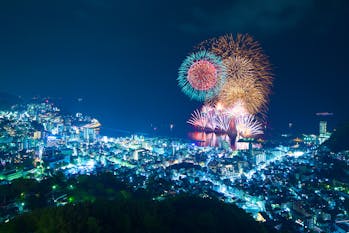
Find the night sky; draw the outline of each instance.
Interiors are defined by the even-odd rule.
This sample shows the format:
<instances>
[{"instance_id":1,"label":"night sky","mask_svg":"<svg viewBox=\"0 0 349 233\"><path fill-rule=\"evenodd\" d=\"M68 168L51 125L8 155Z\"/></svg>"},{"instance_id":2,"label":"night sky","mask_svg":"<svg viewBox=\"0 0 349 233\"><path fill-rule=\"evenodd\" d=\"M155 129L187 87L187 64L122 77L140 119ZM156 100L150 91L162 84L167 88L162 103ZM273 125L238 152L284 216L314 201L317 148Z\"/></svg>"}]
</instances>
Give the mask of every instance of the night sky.
<instances>
[{"instance_id":1,"label":"night sky","mask_svg":"<svg viewBox=\"0 0 349 233\"><path fill-rule=\"evenodd\" d=\"M148 132L151 124L161 128L173 123L178 134L184 134L187 127L186 121L194 109L200 106L199 102L192 101L182 93L176 82L178 68L183 60L192 50L194 46L203 40L228 33L248 33L260 42L265 52L270 58L275 78L268 115L269 126L277 132L286 129L290 121L297 130L316 133L319 119L315 117L316 112L334 112L334 116L328 119L333 126L349 118L348 60L349 22L347 16L349 9L348 1L283 0L193 1L178 0L174 1L141 1L84 0L70 1L66 0L52 1L43 0L23 1L14 0L0 2L0 92L10 93L28 98L37 95L59 98L62 105L69 111L83 111L95 116L108 128ZM80 103L77 98L84 98Z\"/></svg>"}]
</instances>

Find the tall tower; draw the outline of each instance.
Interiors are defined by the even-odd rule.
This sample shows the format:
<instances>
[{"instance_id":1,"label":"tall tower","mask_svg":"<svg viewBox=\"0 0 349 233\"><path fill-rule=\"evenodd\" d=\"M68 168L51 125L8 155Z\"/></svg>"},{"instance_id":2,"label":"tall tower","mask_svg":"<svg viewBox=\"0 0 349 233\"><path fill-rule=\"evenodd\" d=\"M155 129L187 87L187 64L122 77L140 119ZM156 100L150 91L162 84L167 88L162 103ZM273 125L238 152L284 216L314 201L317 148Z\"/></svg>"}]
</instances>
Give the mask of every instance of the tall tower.
<instances>
[{"instance_id":1,"label":"tall tower","mask_svg":"<svg viewBox=\"0 0 349 233\"><path fill-rule=\"evenodd\" d=\"M327 132L327 122L325 121L320 121L319 126L319 144L321 144L330 138L331 134L330 132Z\"/></svg>"},{"instance_id":2,"label":"tall tower","mask_svg":"<svg viewBox=\"0 0 349 233\"><path fill-rule=\"evenodd\" d=\"M319 126L319 133L320 137L321 135L325 135L327 132L327 122L325 121L320 121Z\"/></svg>"}]
</instances>

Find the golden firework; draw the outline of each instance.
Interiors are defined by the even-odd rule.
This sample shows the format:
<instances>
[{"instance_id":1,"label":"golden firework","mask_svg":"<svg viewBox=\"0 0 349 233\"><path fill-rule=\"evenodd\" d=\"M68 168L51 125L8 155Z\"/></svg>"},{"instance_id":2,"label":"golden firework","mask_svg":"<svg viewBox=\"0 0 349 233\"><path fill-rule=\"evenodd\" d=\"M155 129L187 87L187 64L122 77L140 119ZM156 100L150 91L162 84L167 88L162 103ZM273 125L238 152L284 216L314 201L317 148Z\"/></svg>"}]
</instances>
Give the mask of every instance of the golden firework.
<instances>
[{"instance_id":1,"label":"golden firework","mask_svg":"<svg viewBox=\"0 0 349 233\"><path fill-rule=\"evenodd\" d=\"M231 107L235 105L242 102L244 106L249 114L263 113L266 108L267 104L267 98L266 98L268 90L262 85L257 83L255 79L251 76L237 79L230 79L226 82L218 96L218 101L224 105L227 108Z\"/></svg>"},{"instance_id":2,"label":"golden firework","mask_svg":"<svg viewBox=\"0 0 349 233\"><path fill-rule=\"evenodd\" d=\"M235 39L232 34L228 34L223 36L205 41L201 43L198 47L207 49L216 55L221 57L226 66L226 69L228 69L227 75L231 78L240 78L245 76L249 76L253 75L257 82L265 86L269 89L271 87L273 79L271 72L271 67L267 57L264 53L259 43L253 39L250 35L246 34L237 34Z\"/></svg>"}]
</instances>

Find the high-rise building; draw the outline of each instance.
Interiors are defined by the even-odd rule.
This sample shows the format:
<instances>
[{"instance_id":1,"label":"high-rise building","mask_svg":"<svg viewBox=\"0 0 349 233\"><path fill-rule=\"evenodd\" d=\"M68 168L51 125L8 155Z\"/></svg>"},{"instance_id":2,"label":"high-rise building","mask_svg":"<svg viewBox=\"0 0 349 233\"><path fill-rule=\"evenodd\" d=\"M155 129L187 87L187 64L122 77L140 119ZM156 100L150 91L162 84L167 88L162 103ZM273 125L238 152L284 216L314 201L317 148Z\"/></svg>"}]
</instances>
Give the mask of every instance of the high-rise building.
<instances>
[{"instance_id":1,"label":"high-rise building","mask_svg":"<svg viewBox=\"0 0 349 233\"><path fill-rule=\"evenodd\" d=\"M83 137L88 143L92 143L96 140L97 136L99 133L100 127L101 125L97 119L93 119L92 118L91 123L87 124L82 127L83 129Z\"/></svg>"},{"instance_id":2,"label":"high-rise building","mask_svg":"<svg viewBox=\"0 0 349 233\"><path fill-rule=\"evenodd\" d=\"M327 132L327 122L325 121L320 121L319 126L319 135L325 135Z\"/></svg>"},{"instance_id":3,"label":"high-rise building","mask_svg":"<svg viewBox=\"0 0 349 233\"><path fill-rule=\"evenodd\" d=\"M138 152L140 152L138 150L134 150L133 153L133 158L134 160L138 160L139 156Z\"/></svg>"},{"instance_id":4,"label":"high-rise building","mask_svg":"<svg viewBox=\"0 0 349 233\"><path fill-rule=\"evenodd\" d=\"M330 132L327 132L327 122L325 121L320 121L319 126L319 144L321 144L330 138L331 134Z\"/></svg>"},{"instance_id":5,"label":"high-rise building","mask_svg":"<svg viewBox=\"0 0 349 233\"><path fill-rule=\"evenodd\" d=\"M266 156L265 152L260 153L256 154L255 159L257 165L260 163L266 162Z\"/></svg>"},{"instance_id":6,"label":"high-rise building","mask_svg":"<svg viewBox=\"0 0 349 233\"><path fill-rule=\"evenodd\" d=\"M84 127L83 130L83 135L84 139L90 143L94 142L96 139L96 133L95 129L87 127Z\"/></svg>"}]
</instances>

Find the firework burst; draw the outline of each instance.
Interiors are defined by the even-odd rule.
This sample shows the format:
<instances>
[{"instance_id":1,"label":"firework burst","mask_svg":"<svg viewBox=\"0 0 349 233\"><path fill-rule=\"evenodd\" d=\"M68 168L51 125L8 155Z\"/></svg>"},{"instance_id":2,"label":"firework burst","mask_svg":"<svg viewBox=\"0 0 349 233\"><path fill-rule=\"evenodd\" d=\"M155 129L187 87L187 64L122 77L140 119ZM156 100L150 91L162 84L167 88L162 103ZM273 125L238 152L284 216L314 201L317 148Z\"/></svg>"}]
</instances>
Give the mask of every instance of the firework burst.
<instances>
[{"instance_id":1,"label":"firework burst","mask_svg":"<svg viewBox=\"0 0 349 233\"><path fill-rule=\"evenodd\" d=\"M219 94L218 99L224 106L227 106L227 109L234 109L234 107L242 107L241 111L246 110L250 114L255 114L261 112L261 113L265 110L267 105L267 101L266 94L267 90L265 90L264 86L257 84L253 77L249 78L239 79L234 80L232 79L228 80L224 86Z\"/></svg>"},{"instance_id":2,"label":"firework burst","mask_svg":"<svg viewBox=\"0 0 349 233\"><path fill-rule=\"evenodd\" d=\"M265 85L270 86L273 79L270 73L271 68L269 63L268 58L264 53L259 43L253 39L250 35L246 34L237 34L236 39L230 34L219 37L211 39L203 42L197 47L201 49L205 48L210 51L216 55L221 57L230 72L227 73L232 77L236 78L247 75L251 75L251 72L261 82Z\"/></svg>"},{"instance_id":3,"label":"firework burst","mask_svg":"<svg viewBox=\"0 0 349 233\"><path fill-rule=\"evenodd\" d=\"M255 119L253 115L245 115L247 116L242 116L235 119L235 124L237 132L237 137L245 137L243 138L253 137L257 135L263 134L262 125Z\"/></svg>"},{"instance_id":4,"label":"firework burst","mask_svg":"<svg viewBox=\"0 0 349 233\"><path fill-rule=\"evenodd\" d=\"M193 99L206 102L201 110L196 110L192 115L188 123L206 132L213 132L224 133L231 136L236 134L236 142L242 138L254 137L263 133L262 124L255 119L254 115L261 116L264 120L273 79L271 72L271 67L267 57L263 52L258 42L254 40L251 36L239 34L235 37L230 34L202 42L197 48L199 52L194 53L187 57L180 67L179 71L178 82L183 92Z\"/></svg>"},{"instance_id":5,"label":"firework burst","mask_svg":"<svg viewBox=\"0 0 349 233\"><path fill-rule=\"evenodd\" d=\"M221 57L225 66L227 70L227 78L235 79L253 76L256 80L256 82L260 84L269 90L272 84L273 79L271 73L271 67L267 57L264 53L259 43L253 39L250 35L246 34L245 35L239 34L235 38L230 34L219 37L211 39L203 42L197 47L201 49L203 48L207 49L216 55Z\"/></svg>"},{"instance_id":6,"label":"firework burst","mask_svg":"<svg viewBox=\"0 0 349 233\"><path fill-rule=\"evenodd\" d=\"M217 126L217 130L218 130L222 132L228 133L230 129L230 126L232 118L228 115L223 113L219 114L216 117Z\"/></svg>"},{"instance_id":7,"label":"firework burst","mask_svg":"<svg viewBox=\"0 0 349 233\"><path fill-rule=\"evenodd\" d=\"M194 113L191 114L191 118L186 122L192 125L197 128L201 129L205 129L207 124L207 119L204 115L200 110L195 110Z\"/></svg>"},{"instance_id":8,"label":"firework burst","mask_svg":"<svg viewBox=\"0 0 349 233\"><path fill-rule=\"evenodd\" d=\"M200 44L198 48L203 49L203 48L207 49L214 54L222 58L223 63L225 67L227 80L223 86L218 96L210 99L206 102L213 104L219 102L224 105L225 108L231 112L234 110L236 114L240 111L242 115L249 114L255 114L260 113L263 117L267 107L268 97L270 93L270 89L272 82L272 76L270 72L270 65L266 56L263 52L258 42L254 40L251 36L247 35L238 34L235 38L231 35L226 35L206 41ZM243 109L235 109L238 105L243 106Z\"/></svg>"},{"instance_id":9,"label":"firework burst","mask_svg":"<svg viewBox=\"0 0 349 233\"><path fill-rule=\"evenodd\" d=\"M229 57L223 60L223 64L225 65L227 74L227 78L232 79L242 79L248 77L255 76L255 68L252 63L250 59L237 56L233 56L235 57Z\"/></svg>"},{"instance_id":10,"label":"firework burst","mask_svg":"<svg viewBox=\"0 0 349 233\"><path fill-rule=\"evenodd\" d=\"M230 107L224 110L227 115L236 118L242 116L247 115L249 114L246 108L244 103L240 100L238 100L237 102Z\"/></svg>"},{"instance_id":11,"label":"firework burst","mask_svg":"<svg viewBox=\"0 0 349 233\"><path fill-rule=\"evenodd\" d=\"M195 110L191 115L191 117L187 122L195 127L205 131L216 131L228 133L230 129L230 125L232 118L232 117L225 113L225 111L216 108L209 105L204 105L201 110Z\"/></svg>"},{"instance_id":12,"label":"firework burst","mask_svg":"<svg viewBox=\"0 0 349 233\"><path fill-rule=\"evenodd\" d=\"M204 50L192 54L187 57L182 64L179 69L178 84L182 89L182 91L186 94L192 99L203 101L210 99L217 95L224 83L226 75L225 68L220 58L212 53Z\"/></svg>"}]
</instances>

